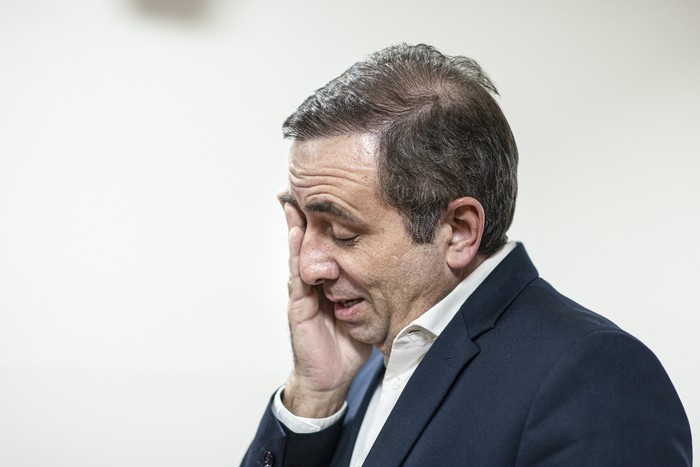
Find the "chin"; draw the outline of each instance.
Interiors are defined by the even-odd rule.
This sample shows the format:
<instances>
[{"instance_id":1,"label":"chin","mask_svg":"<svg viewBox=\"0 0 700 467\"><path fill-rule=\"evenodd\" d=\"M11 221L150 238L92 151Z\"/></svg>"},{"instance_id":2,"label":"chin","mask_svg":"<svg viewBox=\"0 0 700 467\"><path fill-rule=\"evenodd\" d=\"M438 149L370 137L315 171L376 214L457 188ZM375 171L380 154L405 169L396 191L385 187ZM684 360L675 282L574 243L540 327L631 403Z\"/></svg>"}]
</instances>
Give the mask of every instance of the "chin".
<instances>
[{"instance_id":1,"label":"chin","mask_svg":"<svg viewBox=\"0 0 700 467\"><path fill-rule=\"evenodd\" d=\"M387 336L386 334L361 325L348 325L348 333L352 339L365 344L369 344L375 346L381 350L381 348L384 344Z\"/></svg>"}]
</instances>

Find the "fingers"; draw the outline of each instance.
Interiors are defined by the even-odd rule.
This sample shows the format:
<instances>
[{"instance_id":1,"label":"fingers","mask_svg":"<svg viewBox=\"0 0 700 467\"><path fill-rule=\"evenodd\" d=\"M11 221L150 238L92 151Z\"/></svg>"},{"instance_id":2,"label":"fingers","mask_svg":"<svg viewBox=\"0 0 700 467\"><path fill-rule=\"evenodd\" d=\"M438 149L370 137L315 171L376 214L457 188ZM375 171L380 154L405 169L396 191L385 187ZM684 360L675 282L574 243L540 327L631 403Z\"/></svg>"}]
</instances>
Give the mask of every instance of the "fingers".
<instances>
[{"instance_id":1,"label":"fingers","mask_svg":"<svg viewBox=\"0 0 700 467\"><path fill-rule=\"evenodd\" d=\"M304 218L301 212L298 207L294 206L290 203L284 203L283 207L288 227L290 231L294 227L298 227L303 230L305 230L305 223Z\"/></svg>"},{"instance_id":2,"label":"fingers","mask_svg":"<svg viewBox=\"0 0 700 467\"><path fill-rule=\"evenodd\" d=\"M304 233L303 226L303 222L300 223L301 218L297 211L293 206L286 204L284 208L285 215L289 229L288 239L289 243L290 273L293 276L299 276L298 265L298 259L300 254ZM296 264L292 264L293 261Z\"/></svg>"},{"instance_id":3,"label":"fingers","mask_svg":"<svg viewBox=\"0 0 700 467\"><path fill-rule=\"evenodd\" d=\"M284 199L289 195L289 191L288 188L282 188L280 189L279 189L276 195L277 199L283 209L287 201Z\"/></svg>"},{"instance_id":4,"label":"fingers","mask_svg":"<svg viewBox=\"0 0 700 467\"><path fill-rule=\"evenodd\" d=\"M290 310L294 309L298 310L301 305L313 294L310 285L305 283L301 278L300 269L299 258L306 228L306 221L302 213L288 190L281 190L278 194L278 198L283 208L288 228L289 264L289 275L288 289L290 301ZM319 307L316 302L314 308Z\"/></svg>"},{"instance_id":5,"label":"fingers","mask_svg":"<svg viewBox=\"0 0 700 467\"><path fill-rule=\"evenodd\" d=\"M308 294L309 286L303 282L300 274L299 265L299 257L304 235L304 224L301 215L296 208L288 203L283 206L289 229L289 234L288 238L289 244L289 271L290 275L289 282L289 296L291 301L301 300Z\"/></svg>"}]
</instances>

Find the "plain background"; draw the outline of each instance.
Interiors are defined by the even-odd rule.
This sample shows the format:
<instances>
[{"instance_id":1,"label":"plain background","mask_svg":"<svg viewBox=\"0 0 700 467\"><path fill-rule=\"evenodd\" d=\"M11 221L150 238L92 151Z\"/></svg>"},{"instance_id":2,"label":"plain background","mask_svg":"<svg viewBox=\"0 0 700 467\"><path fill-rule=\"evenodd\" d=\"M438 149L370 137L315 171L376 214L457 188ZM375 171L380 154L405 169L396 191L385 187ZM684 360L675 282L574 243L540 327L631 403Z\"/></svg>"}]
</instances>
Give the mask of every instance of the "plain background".
<instances>
[{"instance_id":1,"label":"plain background","mask_svg":"<svg viewBox=\"0 0 700 467\"><path fill-rule=\"evenodd\" d=\"M675 384L696 432L700 425L700 388L698 295L700 170L700 3L691 0L477 2L392 0L388 1L118 0L0 1L0 466L231 466L239 463L268 399L291 369L286 323L286 228L274 194L285 183L288 143L281 139L280 123L312 91L372 51L401 41L431 43L447 53L474 56L485 68L501 91L500 101L516 137L521 155L519 200L510 238L523 241L543 276L565 294L608 317L645 342L661 359Z\"/></svg>"}]
</instances>

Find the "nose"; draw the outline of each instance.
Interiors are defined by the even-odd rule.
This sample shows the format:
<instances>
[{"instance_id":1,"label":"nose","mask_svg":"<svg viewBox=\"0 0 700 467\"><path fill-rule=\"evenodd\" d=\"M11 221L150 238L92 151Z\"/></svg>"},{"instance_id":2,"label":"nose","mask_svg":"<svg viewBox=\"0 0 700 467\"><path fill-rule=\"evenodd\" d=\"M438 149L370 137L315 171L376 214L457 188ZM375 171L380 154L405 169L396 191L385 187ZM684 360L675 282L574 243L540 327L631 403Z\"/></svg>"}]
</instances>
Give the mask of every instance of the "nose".
<instances>
[{"instance_id":1,"label":"nose","mask_svg":"<svg viewBox=\"0 0 700 467\"><path fill-rule=\"evenodd\" d=\"M339 266L329 253L320 240L316 237L307 229L301 247L299 259L299 265L300 275L303 281L310 285L316 285L320 284L324 281L338 279L339 273Z\"/></svg>"}]
</instances>

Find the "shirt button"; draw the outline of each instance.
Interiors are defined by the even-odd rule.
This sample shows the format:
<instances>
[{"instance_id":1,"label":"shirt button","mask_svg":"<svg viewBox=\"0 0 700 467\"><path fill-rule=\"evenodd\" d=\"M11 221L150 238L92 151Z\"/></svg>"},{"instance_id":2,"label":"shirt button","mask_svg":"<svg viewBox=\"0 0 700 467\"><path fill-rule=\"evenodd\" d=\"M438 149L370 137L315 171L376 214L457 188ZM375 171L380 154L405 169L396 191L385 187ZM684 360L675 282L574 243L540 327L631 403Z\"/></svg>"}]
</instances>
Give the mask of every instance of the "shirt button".
<instances>
[{"instance_id":1,"label":"shirt button","mask_svg":"<svg viewBox=\"0 0 700 467\"><path fill-rule=\"evenodd\" d=\"M274 457L272 453L268 451L268 452L265 453L263 467L273 467L274 463Z\"/></svg>"}]
</instances>

